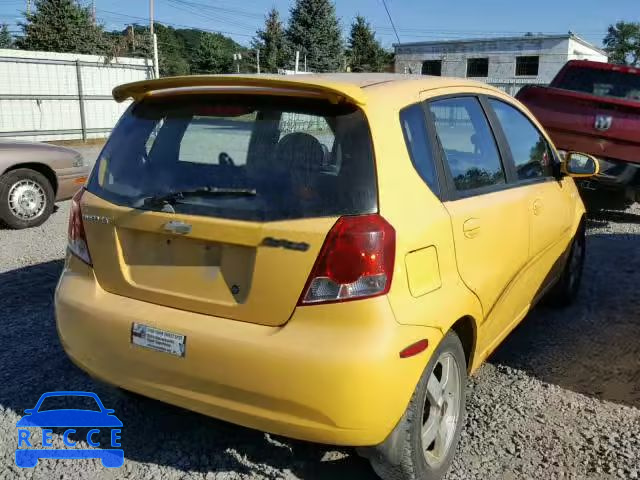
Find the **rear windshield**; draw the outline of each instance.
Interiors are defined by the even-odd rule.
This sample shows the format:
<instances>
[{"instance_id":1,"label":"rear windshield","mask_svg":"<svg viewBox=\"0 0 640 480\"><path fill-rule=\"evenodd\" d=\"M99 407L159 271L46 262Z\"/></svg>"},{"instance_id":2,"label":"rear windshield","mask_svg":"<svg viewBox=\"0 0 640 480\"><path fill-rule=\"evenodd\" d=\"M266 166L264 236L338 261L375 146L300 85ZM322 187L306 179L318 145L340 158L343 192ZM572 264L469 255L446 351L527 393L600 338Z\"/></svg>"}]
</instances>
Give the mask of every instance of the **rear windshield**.
<instances>
[{"instance_id":1,"label":"rear windshield","mask_svg":"<svg viewBox=\"0 0 640 480\"><path fill-rule=\"evenodd\" d=\"M89 191L115 204L136 208L243 220L262 221L374 213L378 210L375 168L369 130L363 113L352 105L334 105L326 101L287 97L259 96L186 95L178 97L149 99L133 105L120 120L99 158L88 185Z\"/></svg>"},{"instance_id":2,"label":"rear windshield","mask_svg":"<svg viewBox=\"0 0 640 480\"><path fill-rule=\"evenodd\" d=\"M615 71L594 69L578 67L573 67L567 69L564 75L554 87L590 94L603 97L611 97L631 100L640 101L640 75Z\"/></svg>"}]
</instances>

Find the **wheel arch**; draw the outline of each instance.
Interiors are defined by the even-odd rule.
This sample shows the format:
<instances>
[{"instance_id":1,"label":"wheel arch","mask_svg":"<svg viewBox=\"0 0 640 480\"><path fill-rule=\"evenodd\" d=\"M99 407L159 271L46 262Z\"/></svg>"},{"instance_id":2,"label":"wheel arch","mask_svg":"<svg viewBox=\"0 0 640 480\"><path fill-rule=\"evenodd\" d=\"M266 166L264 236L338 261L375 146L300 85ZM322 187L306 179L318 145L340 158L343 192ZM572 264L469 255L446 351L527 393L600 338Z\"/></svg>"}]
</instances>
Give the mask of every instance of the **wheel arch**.
<instances>
[{"instance_id":1,"label":"wheel arch","mask_svg":"<svg viewBox=\"0 0 640 480\"><path fill-rule=\"evenodd\" d=\"M26 162L22 163L13 164L2 173L3 175L12 171L20 169L27 169L35 171L43 175L49 182L54 192L54 199L57 194L58 190L58 182L57 177L54 170L49 166L43 163L33 162Z\"/></svg>"},{"instance_id":2,"label":"wheel arch","mask_svg":"<svg viewBox=\"0 0 640 480\"><path fill-rule=\"evenodd\" d=\"M454 322L449 330L454 332L461 341L467 362L467 370L470 374L475 368L474 363L476 359L477 329L477 321L470 315L465 315Z\"/></svg>"}]
</instances>

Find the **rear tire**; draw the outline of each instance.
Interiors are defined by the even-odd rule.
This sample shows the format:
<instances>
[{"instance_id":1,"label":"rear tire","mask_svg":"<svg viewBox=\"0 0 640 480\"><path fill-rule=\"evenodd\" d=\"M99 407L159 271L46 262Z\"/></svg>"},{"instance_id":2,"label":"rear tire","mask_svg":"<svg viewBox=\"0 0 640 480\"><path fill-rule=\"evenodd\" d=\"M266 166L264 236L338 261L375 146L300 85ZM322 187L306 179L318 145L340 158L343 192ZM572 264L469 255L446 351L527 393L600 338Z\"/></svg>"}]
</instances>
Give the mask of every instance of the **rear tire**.
<instances>
[{"instance_id":1,"label":"rear tire","mask_svg":"<svg viewBox=\"0 0 640 480\"><path fill-rule=\"evenodd\" d=\"M13 229L23 229L38 226L45 222L53 211L55 198L53 188L47 178L37 171L22 168L10 171L0 177L0 222Z\"/></svg>"},{"instance_id":2,"label":"rear tire","mask_svg":"<svg viewBox=\"0 0 640 480\"><path fill-rule=\"evenodd\" d=\"M422 375L403 417L384 443L369 449L363 449L363 453L370 461L375 472L384 480L439 480L445 475L452 462L465 420L465 395L467 375L466 360L462 344L455 333L449 332L437 348Z\"/></svg>"},{"instance_id":3,"label":"rear tire","mask_svg":"<svg viewBox=\"0 0 640 480\"><path fill-rule=\"evenodd\" d=\"M570 251L565 264L562 274L550 293L550 300L553 305L559 307L566 307L573 303L578 295L579 289L581 283L586 253L586 241L584 224L581 224L572 242Z\"/></svg>"}]
</instances>

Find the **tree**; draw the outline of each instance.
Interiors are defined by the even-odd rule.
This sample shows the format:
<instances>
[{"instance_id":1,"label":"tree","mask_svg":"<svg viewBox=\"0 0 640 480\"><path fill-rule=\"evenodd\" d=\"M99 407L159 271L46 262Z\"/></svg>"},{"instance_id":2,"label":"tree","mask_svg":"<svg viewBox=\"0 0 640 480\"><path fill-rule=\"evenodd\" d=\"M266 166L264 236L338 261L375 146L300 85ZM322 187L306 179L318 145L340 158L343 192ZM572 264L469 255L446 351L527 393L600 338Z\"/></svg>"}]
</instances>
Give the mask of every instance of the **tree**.
<instances>
[{"instance_id":1,"label":"tree","mask_svg":"<svg viewBox=\"0 0 640 480\"><path fill-rule=\"evenodd\" d=\"M13 44L13 40L11 35L6 24L1 24L0 27L0 48L11 48L12 44Z\"/></svg>"},{"instance_id":2,"label":"tree","mask_svg":"<svg viewBox=\"0 0 640 480\"><path fill-rule=\"evenodd\" d=\"M280 19L278 11L273 7L266 16L264 30L257 31L256 36L253 41L253 48L260 50L261 69L267 72L277 72L278 68L284 68L289 59L283 23Z\"/></svg>"},{"instance_id":3,"label":"tree","mask_svg":"<svg viewBox=\"0 0 640 480\"><path fill-rule=\"evenodd\" d=\"M606 36L603 43L609 56L609 61L613 63L632 65L636 66L640 65L640 23L619 21L614 25L610 25Z\"/></svg>"},{"instance_id":4,"label":"tree","mask_svg":"<svg viewBox=\"0 0 640 480\"><path fill-rule=\"evenodd\" d=\"M292 52L300 51L301 61L306 54L308 68L313 71L322 72L338 71L343 69L343 62L344 56L340 25L335 13L335 5L329 0L296 0L290 11L290 16L286 36ZM288 61L290 66L293 62L293 58Z\"/></svg>"},{"instance_id":5,"label":"tree","mask_svg":"<svg viewBox=\"0 0 640 480\"><path fill-rule=\"evenodd\" d=\"M352 72L378 72L384 69L388 60L387 54L376 39L373 31L370 25L363 16L358 15L352 24L348 43L349 47L347 54Z\"/></svg>"},{"instance_id":6,"label":"tree","mask_svg":"<svg viewBox=\"0 0 640 480\"><path fill-rule=\"evenodd\" d=\"M35 0L33 13L25 14L26 22L20 24L24 35L16 43L19 48L30 50L37 50L101 55L110 53L110 47L108 39L101 26L93 24L90 8L81 6L73 0Z\"/></svg>"},{"instance_id":7,"label":"tree","mask_svg":"<svg viewBox=\"0 0 640 480\"><path fill-rule=\"evenodd\" d=\"M233 54L238 53L242 50L233 40L218 33L210 33L202 32L199 44L193 55L192 68L192 73L229 73L233 71L234 63Z\"/></svg>"},{"instance_id":8,"label":"tree","mask_svg":"<svg viewBox=\"0 0 640 480\"><path fill-rule=\"evenodd\" d=\"M185 75L192 73L228 73L234 70L233 59L233 53L243 53L243 59L240 63L241 71L253 70L255 59L246 54L247 50L240 46L230 38L220 34L214 34L195 29L178 29L158 23L154 23L154 27L158 40L159 69L161 76ZM114 31L109 33L111 40L113 56L122 56L151 58L152 52L148 26L135 24L122 31Z\"/></svg>"},{"instance_id":9,"label":"tree","mask_svg":"<svg viewBox=\"0 0 640 480\"><path fill-rule=\"evenodd\" d=\"M154 23L154 28L159 46L158 53L159 69L161 76L167 76L186 75L190 73L189 57L184 39L178 35L176 30L171 27ZM147 39L150 39L147 32Z\"/></svg>"}]
</instances>

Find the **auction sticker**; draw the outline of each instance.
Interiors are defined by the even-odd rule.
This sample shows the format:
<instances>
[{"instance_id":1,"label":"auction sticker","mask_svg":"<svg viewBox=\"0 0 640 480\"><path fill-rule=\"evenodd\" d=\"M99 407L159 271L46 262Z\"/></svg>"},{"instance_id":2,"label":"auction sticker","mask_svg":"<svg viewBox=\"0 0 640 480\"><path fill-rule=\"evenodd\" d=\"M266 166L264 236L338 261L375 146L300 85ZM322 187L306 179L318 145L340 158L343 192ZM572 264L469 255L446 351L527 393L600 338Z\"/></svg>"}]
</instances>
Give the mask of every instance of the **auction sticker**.
<instances>
[{"instance_id":1,"label":"auction sticker","mask_svg":"<svg viewBox=\"0 0 640 480\"><path fill-rule=\"evenodd\" d=\"M145 348L182 357L185 355L185 344L186 336L152 327L147 325L136 323L132 323L131 340L132 344Z\"/></svg>"}]
</instances>

